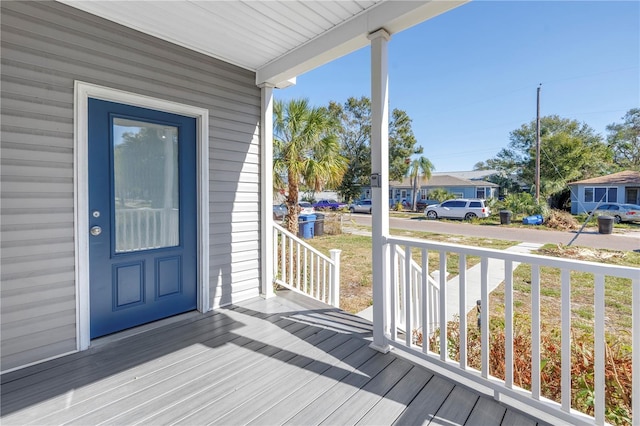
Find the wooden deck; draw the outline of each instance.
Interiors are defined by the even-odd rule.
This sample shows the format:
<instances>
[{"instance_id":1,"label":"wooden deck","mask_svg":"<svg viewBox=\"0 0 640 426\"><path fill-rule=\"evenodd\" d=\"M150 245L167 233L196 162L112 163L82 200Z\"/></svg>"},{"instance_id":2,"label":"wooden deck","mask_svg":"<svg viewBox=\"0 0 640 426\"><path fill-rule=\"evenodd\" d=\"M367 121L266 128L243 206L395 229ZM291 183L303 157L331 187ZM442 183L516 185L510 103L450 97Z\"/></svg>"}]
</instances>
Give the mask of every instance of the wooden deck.
<instances>
[{"instance_id":1,"label":"wooden deck","mask_svg":"<svg viewBox=\"0 0 640 426\"><path fill-rule=\"evenodd\" d=\"M86 425L109 424L242 424L273 425L277 424L380 425L400 424L469 425L535 425L537 420L507 408L494 400L412 363L394 353L382 354L369 348L371 324L367 321L333 308L290 296L258 299L206 314L195 316L124 338L96 345L89 350L2 375L1 424L79 424Z\"/></svg>"}]
</instances>

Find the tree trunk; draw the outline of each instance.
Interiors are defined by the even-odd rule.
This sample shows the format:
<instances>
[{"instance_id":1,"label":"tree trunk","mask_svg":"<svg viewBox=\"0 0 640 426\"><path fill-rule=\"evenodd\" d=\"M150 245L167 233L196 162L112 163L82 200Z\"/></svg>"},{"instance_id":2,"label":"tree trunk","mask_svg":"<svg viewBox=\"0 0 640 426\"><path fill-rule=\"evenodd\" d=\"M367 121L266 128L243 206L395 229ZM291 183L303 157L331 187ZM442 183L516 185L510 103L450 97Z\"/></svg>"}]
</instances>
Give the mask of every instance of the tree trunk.
<instances>
[{"instance_id":1,"label":"tree trunk","mask_svg":"<svg viewBox=\"0 0 640 426\"><path fill-rule=\"evenodd\" d=\"M286 201L287 208L286 223L286 229L293 234L297 234L298 230L298 219L299 209L298 198L299 194L298 181L299 181L298 177L290 173L288 176L288 193Z\"/></svg>"}]
</instances>

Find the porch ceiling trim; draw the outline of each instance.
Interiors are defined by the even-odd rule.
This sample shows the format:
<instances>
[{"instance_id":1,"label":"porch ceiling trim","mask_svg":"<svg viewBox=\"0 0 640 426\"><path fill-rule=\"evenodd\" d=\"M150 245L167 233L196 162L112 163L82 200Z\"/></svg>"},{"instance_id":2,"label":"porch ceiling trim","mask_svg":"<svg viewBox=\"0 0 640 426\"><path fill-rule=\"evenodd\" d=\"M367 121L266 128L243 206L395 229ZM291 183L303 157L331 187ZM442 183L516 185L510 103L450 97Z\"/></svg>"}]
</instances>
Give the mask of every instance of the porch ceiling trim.
<instances>
[{"instance_id":1,"label":"porch ceiling trim","mask_svg":"<svg viewBox=\"0 0 640 426\"><path fill-rule=\"evenodd\" d=\"M121 24L153 36L255 72L257 85L266 84L277 86L287 85L287 81L315 68L368 45L367 35L379 29L385 29L390 35L399 32L463 4L470 0L340 0L282 1L263 2L255 0L219 2L210 0L142 1L131 0L126 2L91 0L56 0L70 6Z\"/></svg>"}]
</instances>

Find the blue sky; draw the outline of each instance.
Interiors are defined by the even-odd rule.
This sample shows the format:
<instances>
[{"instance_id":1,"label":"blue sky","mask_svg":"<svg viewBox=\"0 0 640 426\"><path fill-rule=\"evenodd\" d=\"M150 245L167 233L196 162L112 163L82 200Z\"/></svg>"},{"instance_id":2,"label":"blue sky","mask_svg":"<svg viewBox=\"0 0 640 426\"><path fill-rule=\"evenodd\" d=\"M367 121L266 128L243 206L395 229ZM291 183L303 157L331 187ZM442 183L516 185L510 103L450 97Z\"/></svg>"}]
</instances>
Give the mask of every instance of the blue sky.
<instances>
[{"instance_id":1,"label":"blue sky","mask_svg":"<svg viewBox=\"0 0 640 426\"><path fill-rule=\"evenodd\" d=\"M413 130L419 144L424 147L424 155L434 163L437 172L471 170L475 163L494 157L501 148L508 147L510 132L536 118L536 88L541 84L541 116L554 114L586 123L604 137L606 125L619 121L629 108L640 107L640 1L490 1L476 0L393 36L389 44L389 85L390 107L405 110L413 120ZM327 105L330 100L343 103L350 96L370 96L370 51L365 48L298 77L296 86L275 92L276 99L307 98L316 106Z\"/></svg>"}]
</instances>

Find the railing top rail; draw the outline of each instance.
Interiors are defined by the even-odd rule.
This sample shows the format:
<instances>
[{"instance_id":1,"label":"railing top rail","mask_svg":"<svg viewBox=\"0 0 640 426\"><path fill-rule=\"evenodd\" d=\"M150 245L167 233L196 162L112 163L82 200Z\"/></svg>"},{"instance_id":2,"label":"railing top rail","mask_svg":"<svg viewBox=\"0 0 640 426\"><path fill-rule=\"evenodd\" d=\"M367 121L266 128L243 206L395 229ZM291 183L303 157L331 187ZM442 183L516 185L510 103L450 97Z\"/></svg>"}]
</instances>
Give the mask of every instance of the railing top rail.
<instances>
[{"instance_id":1,"label":"railing top rail","mask_svg":"<svg viewBox=\"0 0 640 426\"><path fill-rule=\"evenodd\" d=\"M561 269L576 269L583 272L608 275L631 279L640 282L640 268L608 264L579 260L556 258L534 254L518 253L488 248L481 248L450 243L443 243L407 237L392 237L386 237L385 242L389 244L409 245L413 247L449 252L482 257L488 257L498 259L531 264L548 267L553 267Z\"/></svg>"},{"instance_id":2,"label":"railing top rail","mask_svg":"<svg viewBox=\"0 0 640 426\"><path fill-rule=\"evenodd\" d=\"M297 243L313 252L317 256L330 263L330 264L334 264L333 260L329 257L320 252L315 248L302 240L287 230L283 227L275 223L273 224L273 228L283 233L289 237L295 240Z\"/></svg>"}]
</instances>

